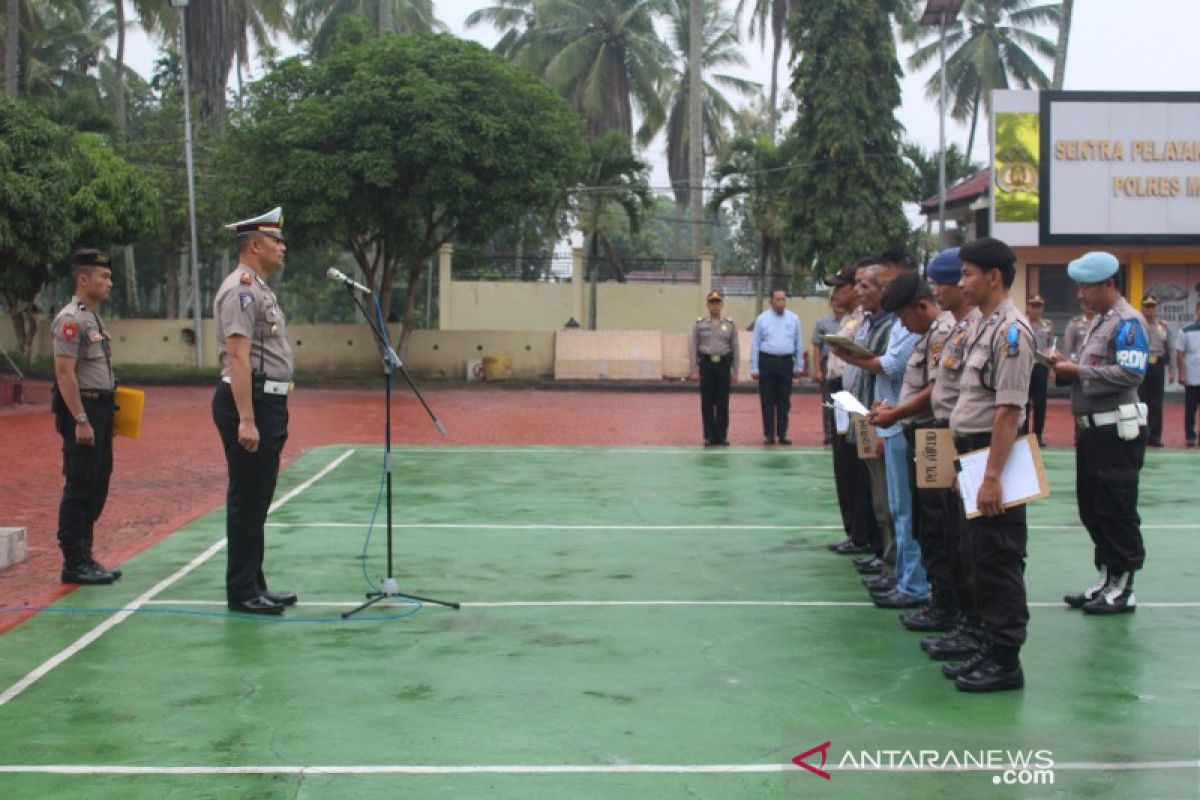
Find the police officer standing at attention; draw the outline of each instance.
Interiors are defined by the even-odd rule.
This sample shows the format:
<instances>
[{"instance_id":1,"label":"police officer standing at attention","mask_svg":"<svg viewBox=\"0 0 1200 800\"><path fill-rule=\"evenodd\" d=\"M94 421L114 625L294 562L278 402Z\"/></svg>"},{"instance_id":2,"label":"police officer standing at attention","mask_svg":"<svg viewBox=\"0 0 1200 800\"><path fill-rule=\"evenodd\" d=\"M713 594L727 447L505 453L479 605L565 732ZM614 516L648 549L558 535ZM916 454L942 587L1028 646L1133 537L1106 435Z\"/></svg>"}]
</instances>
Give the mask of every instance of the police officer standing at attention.
<instances>
[{"instance_id":1,"label":"police officer standing at attention","mask_svg":"<svg viewBox=\"0 0 1200 800\"><path fill-rule=\"evenodd\" d=\"M728 414L731 385L736 379L739 355L737 327L732 319L722 317L723 295L714 289L706 295L709 317L699 317L692 329L689 348L690 380L700 382L701 410L705 445L727 446Z\"/></svg>"},{"instance_id":2,"label":"police officer standing at attention","mask_svg":"<svg viewBox=\"0 0 1200 800\"><path fill-rule=\"evenodd\" d=\"M1090 252L1068 264L1068 274L1078 285L1079 294L1098 315L1082 344L1078 363L1072 363L1056 353L1055 369L1074 381L1071 397L1072 412L1076 417L1077 500L1080 516L1094 543L1094 562L1100 573L1096 584L1080 593L1063 597L1068 606L1096 614L1114 614L1136 610L1132 574L1142 567L1145 555L1137 506L1139 472L1143 464L1147 440L1145 407L1138 403L1137 390L1146 372L1149 350L1144 319L1121 295L1115 280L1120 267L1117 258L1108 252Z\"/></svg>"},{"instance_id":3,"label":"police officer standing at attention","mask_svg":"<svg viewBox=\"0 0 1200 800\"><path fill-rule=\"evenodd\" d=\"M976 502L981 516L966 520L962 534L969 590L974 596L975 612L983 625L983 645L967 661L943 667L944 674L955 679L959 691L984 692L1020 689L1025 685L1019 657L1029 619L1024 574L1028 530L1025 505L1005 509L1001 500L1001 478L1025 415L1034 356L1034 340L1028 321L1008 297L1015 275L1016 256L1006 243L987 236L964 245L958 254L962 262L961 289L982 316L968 334L965 366L960 381L960 394L949 421L958 454L989 447L989 454Z\"/></svg>"},{"instance_id":4,"label":"police officer standing at attention","mask_svg":"<svg viewBox=\"0 0 1200 800\"><path fill-rule=\"evenodd\" d=\"M239 265L219 287L213 304L222 377L212 401L213 418L221 438L228 467L227 514L227 602L232 610L255 614L279 615L298 598L291 592L269 592L262 570L264 551L264 525L277 480L281 452L287 437L287 399L292 387L293 362L283 313L265 279L283 267L286 250L282 233L282 210L278 208L259 217L225 226L238 236Z\"/></svg>"},{"instance_id":5,"label":"police officer standing at attention","mask_svg":"<svg viewBox=\"0 0 1200 800\"><path fill-rule=\"evenodd\" d=\"M1049 371L1046 365L1039 363L1034 364L1030 389L1030 402L1024 429L1027 433L1031 426L1040 446L1044 446L1043 435L1045 424ZM1028 319L1032 329L1037 350L1048 355L1054 349L1055 341L1054 324L1042 316L1045 303L1041 295L1036 294L1029 299L1027 306Z\"/></svg>"},{"instance_id":6,"label":"police officer standing at attention","mask_svg":"<svg viewBox=\"0 0 1200 800\"><path fill-rule=\"evenodd\" d=\"M1158 319L1159 303L1154 294L1148 294L1142 299L1141 310L1146 323L1146 329L1149 346L1149 357L1145 377L1138 390L1139 399L1147 405L1149 434L1148 447L1163 448L1162 433L1162 417L1164 393L1168 375L1174 381L1175 371L1170 356L1171 345L1173 337L1170 326Z\"/></svg>"},{"instance_id":7,"label":"police officer standing at attention","mask_svg":"<svg viewBox=\"0 0 1200 800\"><path fill-rule=\"evenodd\" d=\"M773 445L778 434L778 444L791 445L791 440L787 437L793 376L800 372L803 360L803 347L800 321L796 314L786 309L787 293L782 289L775 289L771 294L770 308L758 316L753 327L751 362L751 378L758 381L763 423L764 444Z\"/></svg>"},{"instance_id":8,"label":"police officer standing at attention","mask_svg":"<svg viewBox=\"0 0 1200 800\"><path fill-rule=\"evenodd\" d=\"M120 570L108 570L93 558L94 525L106 503L111 472L115 380L111 364L110 339L98 314L98 305L109 297L113 285L108 257L96 249L80 249L70 257L70 271L74 284L74 296L55 318L52 325L55 377L52 405L57 431L62 439L64 487L60 503L57 534L64 561L60 581L70 584L110 584L122 575Z\"/></svg>"}]
</instances>

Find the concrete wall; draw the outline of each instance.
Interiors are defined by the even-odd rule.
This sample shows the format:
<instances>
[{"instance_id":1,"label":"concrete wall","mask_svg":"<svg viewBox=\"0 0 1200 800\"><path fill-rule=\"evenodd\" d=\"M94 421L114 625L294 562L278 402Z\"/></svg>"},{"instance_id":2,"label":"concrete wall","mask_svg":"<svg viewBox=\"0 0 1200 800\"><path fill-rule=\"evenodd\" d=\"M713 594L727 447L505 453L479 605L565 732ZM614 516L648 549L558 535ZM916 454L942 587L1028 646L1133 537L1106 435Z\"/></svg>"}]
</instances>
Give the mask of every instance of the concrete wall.
<instances>
[{"instance_id":1,"label":"concrete wall","mask_svg":"<svg viewBox=\"0 0 1200 800\"><path fill-rule=\"evenodd\" d=\"M450 303L449 318L443 317L442 330L512 330L553 331L562 329L568 320L573 318L582 323L574 310L573 283L490 282L484 281L452 281L449 296ZM446 316L447 310L443 309L439 312Z\"/></svg>"}]
</instances>

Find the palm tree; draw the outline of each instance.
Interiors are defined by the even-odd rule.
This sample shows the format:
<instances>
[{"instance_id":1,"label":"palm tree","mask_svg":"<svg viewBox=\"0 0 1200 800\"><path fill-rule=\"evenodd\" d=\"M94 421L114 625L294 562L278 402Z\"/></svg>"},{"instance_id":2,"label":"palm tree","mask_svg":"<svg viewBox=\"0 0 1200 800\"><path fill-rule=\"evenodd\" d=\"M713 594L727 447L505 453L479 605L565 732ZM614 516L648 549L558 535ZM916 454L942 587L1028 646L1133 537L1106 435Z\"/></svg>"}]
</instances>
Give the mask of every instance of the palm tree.
<instances>
[{"instance_id":1,"label":"palm tree","mask_svg":"<svg viewBox=\"0 0 1200 800\"><path fill-rule=\"evenodd\" d=\"M534 20L534 0L497 0L497 5L481 8L468 15L465 21L466 27L470 28L486 22L498 30L503 31L502 37L493 48L495 52L507 58L511 58L518 44L533 26Z\"/></svg>"},{"instance_id":2,"label":"palm tree","mask_svg":"<svg viewBox=\"0 0 1200 800\"><path fill-rule=\"evenodd\" d=\"M381 34L388 33L406 35L445 30L446 26L436 18L432 0L296 0L293 25L297 38L309 43L313 53L319 56L327 52L333 41L338 21L345 16L358 16L369 20L371 29Z\"/></svg>"},{"instance_id":3,"label":"palm tree","mask_svg":"<svg viewBox=\"0 0 1200 800\"><path fill-rule=\"evenodd\" d=\"M288 0L237 0L233 3L236 20L237 37L236 42L236 62L237 96L240 103L244 93L243 78L249 67L249 48L251 39L259 52L271 49L273 45L272 39L273 35L287 32L292 29L292 20L288 10Z\"/></svg>"},{"instance_id":4,"label":"palm tree","mask_svg":"<svg viewBox=\"0 0 1200 800\"><path fill-rule=\"evenodd\" d=\"M97 0L69 0L44 6L36 38L32 38L22 50L20 71L23 91L33 98L59 98L76 93L88 93L98 102L100 97L99 68L108 53L106 42L116 32L115 13L113 9L101 11Z\"/></svg>"},{"instance_id":5,"label":"palm tree","mask_svg":"<svg viewBox=\"0 0 1200 800\"><path fill-rule=\"evenodd\" d=\"M1056 46L1052 84L1052 89L1060 91L1063 87L1073 11L1074 0L1062 0L1057 42Z\"/></svg>"},{"instance_id":6,"label":"palm tree","mask_svg":"<svg viewBox=\"0 0 1200 800\"><path fill-rule=\"evenodd\" d=\"M619 131L632 140L634 106L647 118L664 115L658 89L672 55L655 30L654 20L663 0L533 0L533 21L524 23L527 30L512 43L512 59L541 75L585 116L590 138L608 131Z\"/></svg>"},{"instance_id":7,"label":"palm tree","mask_svg":"<svg viewBox=\"0 0 1200 800\"><path fill-rule=\"evenodd\" d=\"M1034 5L1042 0L965 0L959 19L946 28L946 81L951 117L960 121L970 120L970 132L965 153L970 159L981 105L990 110L991 90L1008 88L1014 84L1021 88L1049 88L1050 80L1030 52L1053 60L1056 44L1031 29L1042 24L1058 25L1060 18L1060 5L1057 1ZM901 35L911 41L931 40L917 48L907 61L911 69L920 69L939 58L939 29L902 25ZM940 69L927 81L927 95L933 99L939 96Z\"/></svg>"},{"instance_id":8,"label":"palm tree","mask_svg":"<svg viewBox=\"0 0 1200 800\"><path fill-rule=\"evenodd\" d=\"M769 136L774 140L777 130L779 113L777 108L778 92L778 70L784 42L786 38L786 24L791 12L798 0L755 0L755 4L751 12L748 33L752 37L758 34L761 46L765 47L768 31L772 42L771 73L769 87L768 112L769 116L768 129ZM740 20L746 0L739 0L734 18Z\"/></svg>"},{"instance_id":9,"label":"palm tree","mask_svg":"<svg viewBox=\"0 0 1200 800\"><path fill-rule=\"evenodd\" d=\"M638 134L639 141L644 145L666 125L668 168L677 207L687 207L693 180L689 163L690 137L688 121L689 97L689 77L687 69L691 26L689 16L690 0L668 0L666 19L670 28L669 37L677 56L669 67L659 95L667 117L647 117ZM729 14L722 10L720 0L702 0L703 22L702 33L701 68L704 73L725 66L746 66L746 60L739 47L737 25ZM717 87L722 87L746 96L753 96L760 88L758 84L726 74L717 74L703 83L703 133L702 152L716 153L724 143L726 122L738 113Z\"/></svg>"},{"instance_id":10,"label":"palm tree","mask_svg":"<svg viewBox=\"0 0 1200 800\"><path fill-rule=\"evenodd\" d=\"M21 5L20 0L6 0L4 19L5 24L4 53L5 90L7 95L11 97L16 97L18 92L18 77Z\"/></svg>"}]
</instances>

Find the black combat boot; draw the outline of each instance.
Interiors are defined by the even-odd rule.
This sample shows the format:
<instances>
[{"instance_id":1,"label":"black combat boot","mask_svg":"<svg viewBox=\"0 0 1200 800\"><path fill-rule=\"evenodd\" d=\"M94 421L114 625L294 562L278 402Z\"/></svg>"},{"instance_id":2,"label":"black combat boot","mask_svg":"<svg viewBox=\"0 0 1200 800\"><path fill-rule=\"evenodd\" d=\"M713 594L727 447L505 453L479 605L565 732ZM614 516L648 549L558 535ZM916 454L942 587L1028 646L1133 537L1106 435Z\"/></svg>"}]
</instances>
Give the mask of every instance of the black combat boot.
<instances>
[{"instance_id":1,"label":"black combat boot","mask_svg":"<svg viewBox=\"0 0 1200 800\"><path fill-rule=\"evenodd\" d=\"M1024 678L1019 659L1019 648L991 645L989 656L973 671L959 676L955 681L956 688L962 692L981 693L1024 689Z\"/></svg>"},{"instance_id":2,"label":"black combat boot","mask_svg":"<svg viewBox=\"0 0 1200 800\"><path fill-rule=\"evenodd\" d=\"M1133 589L1133 571L1121 573L1111 573L1108 586L1096 596L1082 606L1084 612L1090 614L1110 614L1131 613L1136 610L1136 601Z\"/></svg>"},{"instance_id":3,"label":"black combat boot","mask_svg":"<svg viewBox=\"0 0 1200 800\"><path fill-rule=\"evenodd\" d=\"M1110 573L1107 565L1100 565L1097 582L1083 591L1082 593L1065 595L1063 599L1068 606L1075 609L1081 609L1086 604L1096 598L1108 585L1110 581Z\"/></svg>"}]
</instances>

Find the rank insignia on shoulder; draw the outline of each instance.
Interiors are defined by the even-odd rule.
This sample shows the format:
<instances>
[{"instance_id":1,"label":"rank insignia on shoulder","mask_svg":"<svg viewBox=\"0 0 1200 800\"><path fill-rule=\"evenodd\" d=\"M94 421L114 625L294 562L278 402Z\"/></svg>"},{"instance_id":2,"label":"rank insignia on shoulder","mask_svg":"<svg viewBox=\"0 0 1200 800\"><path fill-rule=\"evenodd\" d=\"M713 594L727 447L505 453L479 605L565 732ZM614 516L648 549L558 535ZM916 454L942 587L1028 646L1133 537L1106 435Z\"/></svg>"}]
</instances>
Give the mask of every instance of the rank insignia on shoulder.
<instances>
[{"instance_id":1,"label":"rank insignia on shoulder","mask_svg":"<svg viewBox=\"0 0 1200 800\"><path fill-rule=\"evenodd\" d=\"M1020 353L1019 340L1019 324L1014 322L1010 326L1006 334L1007 346L1007 357L1016 357Z\"/></svg>"},{"instance_id":2,"label":"rank insignia on shoulder","mask_svg":"<svg viewBox=\"0 0 1200 800\"><path fill-rule=\"evenodd\" d=\"M246 285L251 285L253 282L253 277L247 273L242 273L239 280L241 284Z\"/></svg>"}]
</instances>

